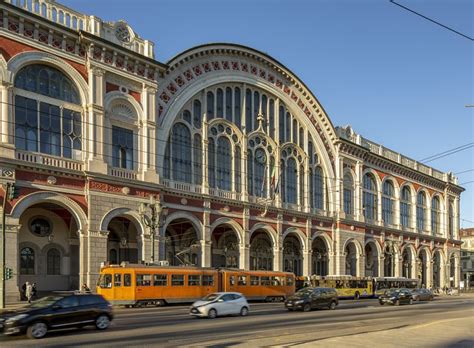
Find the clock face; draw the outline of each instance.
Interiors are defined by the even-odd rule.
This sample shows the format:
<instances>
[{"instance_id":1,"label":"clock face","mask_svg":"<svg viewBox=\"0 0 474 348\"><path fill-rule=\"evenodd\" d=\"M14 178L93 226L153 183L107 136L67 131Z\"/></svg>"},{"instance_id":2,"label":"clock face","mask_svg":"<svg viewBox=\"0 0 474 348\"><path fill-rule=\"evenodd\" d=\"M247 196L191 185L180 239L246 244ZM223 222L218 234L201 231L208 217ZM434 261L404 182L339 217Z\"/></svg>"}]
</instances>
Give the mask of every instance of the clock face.
<instances>
[{"instance_id":1,"label":"clock face","mask_svg":"<svg viewBox=\"0 0 474 348\"><path fill-rule=\"evenodd\" d=\"M115 30L115 34L118 40L125 43L130 43L131 39L131 36L129 28L128 29L127 25L120 23L122 24L117 25L116 29Z\"/></svg>"},{"instance_id":2,"label":"clock face","mask_svg":"<svg viewBox=\"0 0 474 348\"><path fill-rule=\"evenodd\" d=\"M255 158L259 163L264 164L265 164L266 160L266 155L263 149L257 149L255 153Z\"/></svg>"}]
</instances>

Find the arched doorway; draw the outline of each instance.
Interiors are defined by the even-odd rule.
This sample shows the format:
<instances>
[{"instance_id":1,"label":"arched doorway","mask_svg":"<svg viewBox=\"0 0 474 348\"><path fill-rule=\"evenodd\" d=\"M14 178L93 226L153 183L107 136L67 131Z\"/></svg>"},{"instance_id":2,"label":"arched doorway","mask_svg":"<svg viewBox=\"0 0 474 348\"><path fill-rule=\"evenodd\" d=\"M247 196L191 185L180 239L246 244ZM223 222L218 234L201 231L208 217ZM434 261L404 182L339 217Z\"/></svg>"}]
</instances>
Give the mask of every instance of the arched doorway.
<instances>
[{"instance_id":1,"label":"arched doorway","mask_svg":"<svg viewBox=\"0 0 474 348\"><path fill-rule=\"evenodd\" d=\"M165 233L164 244L165 259L172 265L178 266L181 265L190 265L201 266L201 247L199 242L198 233L192 222L184 218L179 218L172 221L167 225Z\"/></svg>"},{"instance_id":2,"label":"arched doorway","mask_svg":"<svg viewBox=\"0 0 474 348\"><path fill-rule=\"evenodd\" d=\"M20 230L18 236L18 285L20 289L25 282L35 283L39 296L46 292L60 290L70 290L79 289L80 255L80 245L78 235L79 223L69 209L63 207L57 204L48 202L35 204L24 210L19 219Z\"/></svg>"},{"instance_id":3,"label":"arched doorway","mask_svg":"<svg viewBox=\"0 0 474 348\"><path fill-rule=\"evenodd\" d=\"M312 274L315 275L324 276L328 275L329 271L329 254L328 249L325 242L322 237L316 237L312 243Z\"/></svg>"},{"instance_id":4,"label":"arched doorway","mask_svg":"<svg viewBox=\"0 0 474 348\"><path fill-rule=\"evenodd\" d=\"M265 230L257 230L251 235L250 248L250 270L273 270L273 244L269 235Z\"/></svg>"},{"instance_id":5,"label":"arched doorway","mask_svg":"<svg viewBox=\"0 0 474 348\"><path fill-rule=\"evenodd\" d=\"M357 276L357 268L358 256L357 247L354 242L351 242L346 245L345 250L345 256L346 254L345 263L345 274L348 275Z\"/></svg>"},{"instance_id":6,"label":"arched doorway","mask_svg":"<svg viewBox=\"0 0 474 348\"><path fill-rule=\"evenodd\" d=\"M441 288L442 284L442 271L441 267L442 263L442 258L441 254L439 250L436 250L433 255L433 287L436 288Z\"/></svg>"},{"instance_id":7,"label":"arched doorway","mask_svg":"<svg viewBox=\"0 0 474 348\"><path fill-rule=\"evenodd\" d=\"M369 276L376 277L379 275L378 272L379 264L378 257L379 257L377 249L374 243L375 242L370 242L365 245L365 276Z\"/></svg>"},{"instance_id":8,"label":"arched doorway","mask_svg":"<svg viewBox=\"0 0 474 348\"><path fill-rule=\"evenodd\" d=\"M303 261L302 252L302 247L300 241L296 235L292 234L288 234L285 238L283 242L283 271L288 272L293 272L297 276L302 276L302 265Z\"/></svg>"},{"instance_id":9,"label":"arched doorway","mask_svg":"<svg viewBox=\"0 0 474 348\"><path fill-rule=\"evenodd\" d=\"M422 286L427 287L429 286L428 282L427 273L427 269L429 260L428 253L426 249L422 249L419 253L418 260L418 268L417 273L418 273L417 277L421 280Z\"/></svg>"},{"instance_id":10,"label":"arched doorway","mask_svg":"<svg viewBox=\"0 0 474 348\"><path fill-rule=\"evenodd\" d=\"M224 224L215 228L212 233L212 241L211 252L212 256L211 263L212 267L220 267L239 268L239 259L240 255L239 248L239 242L237 234L229 225Z\"/></svg>"},{"instance_id":11,"label":"arched doorway","mask_svg":"<svg viewBox=\"0 0 474 348\"><path fill-rule=\"evenodd\" d=\"M122 262L138 263L141 258L141 247L142 243L139 234L136 223L127 217L123 216L116 216L109 223L107 229L109 232L107 242L107 259L110 264L119 264Z\"/></svg>"},{"instance_id":12,"label":"arched doorway","mask_svg":"<svg viewBox=\"0 0 474 348\"><path fill-rule=\"evenodd\" d=\"M406 278L413 278L412 270L413 266L413 258L411 249L409 247L405 247L402 254L402 276Z\"/></svg>"}]
</instances>

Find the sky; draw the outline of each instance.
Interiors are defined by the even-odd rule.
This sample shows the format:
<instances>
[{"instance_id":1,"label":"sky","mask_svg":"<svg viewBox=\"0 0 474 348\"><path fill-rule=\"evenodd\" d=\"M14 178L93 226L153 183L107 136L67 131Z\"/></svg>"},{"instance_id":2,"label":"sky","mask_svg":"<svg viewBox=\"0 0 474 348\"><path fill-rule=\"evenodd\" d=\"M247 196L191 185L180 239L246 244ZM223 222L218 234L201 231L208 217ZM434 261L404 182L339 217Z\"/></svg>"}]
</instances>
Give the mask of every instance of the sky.
<instances>
[{"instance_id":1,"label":"sky","mask_svg":"<svg viewBox=\"0 0 474 348\"><path fill-rule=\"evenodd\" d=\"M474 104L474 42L403 9L386 0L150 0L58 0L62 4L86 14L93 14L107 21L125 20L140 37L155 42L155 58L163 63L184 50L206 43L223 42L242 44L269 54L295 73L312 91L322 105L335 126L351 125L356 132L369 139L411 158L418 160L470 143L474 143L474 107L465 107ZM396 2L474 39L474 0L396 0ZM426 164L442 171L458 173L459 182L466 190L461 196L461 228L474 227L474 146Z\"/></svg>"}]
</instances>

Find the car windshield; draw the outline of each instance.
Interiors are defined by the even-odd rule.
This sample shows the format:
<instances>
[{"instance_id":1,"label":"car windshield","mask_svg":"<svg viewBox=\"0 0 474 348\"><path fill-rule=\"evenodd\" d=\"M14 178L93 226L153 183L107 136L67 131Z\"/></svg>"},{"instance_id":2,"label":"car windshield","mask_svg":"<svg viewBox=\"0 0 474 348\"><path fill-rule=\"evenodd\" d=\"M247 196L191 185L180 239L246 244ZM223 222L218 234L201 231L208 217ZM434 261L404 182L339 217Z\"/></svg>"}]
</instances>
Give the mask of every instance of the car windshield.
<instances>
[{"instance_id":1,"label":"car windshield","mask_svg":"<svg viewBox=\"0 0 474 348\"><path fill-rule=\"evenodd\" d=\"M385 293L389 296L393 296L396 295L400 293L400 289L392 289L390 290L389 290Z\"/></svg>"},{"instance_id":2,"label":"car windshield","mask_svg":"<svg viewBox=\"0 0 474 348\"><path fill-rule=\"evenodd\" d=\"M50 306L59 300L60 300L64 297L58 296L48 296L32 303L27 307L32 308L42 308Z\"/></svg>"},{"instance_id":3,"label":"car windshield","mask_svg":"<svg viewBox=\"0 0 474 348\"><path fill-rule=\"evenodd\" d=\"M313 288L310 288L308 287L306 288L301 289L295 293L297 294L295 295L300 296L307 296L312 294L313 292Z\"/></svg>"},{"instance_id":4,"label":"car windshield","mask_svg":"<svg viewBox=\"0 0 474 348\"><path fill-rule=\"evenodd\" d=\"M218 294L210 294L203 298L204 301L213 301L217 299L220 295Z\"/></svg>"}]
</instances>

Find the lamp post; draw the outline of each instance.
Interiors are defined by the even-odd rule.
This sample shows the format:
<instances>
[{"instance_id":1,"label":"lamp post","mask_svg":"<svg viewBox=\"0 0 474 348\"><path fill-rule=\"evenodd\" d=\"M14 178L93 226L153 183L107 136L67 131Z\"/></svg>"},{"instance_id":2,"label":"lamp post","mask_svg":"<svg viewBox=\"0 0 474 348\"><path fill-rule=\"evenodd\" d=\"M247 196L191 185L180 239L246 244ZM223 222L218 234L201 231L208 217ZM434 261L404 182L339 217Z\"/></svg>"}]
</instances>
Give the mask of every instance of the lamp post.
<instances>
[{"instance_id":1,"label":"lamp post","mask_svg":"<svg viewBox=\"0 0 474 348\"><path fill-rule=\"evenodd\" d=\"M151 235L152 251L150 259L152 264L154 263L155 259L155 242L156 232L160 227L162 222L162 218L166 217L168 213L168 208L155 199L155 195L150 195L150 201L147 203L141 203L139 207L139 213L141 217L143 224L149 228Z\"/></svg>"},{"instance_id":2,"label":"lamp post","mask_svg":"<svg viewBox=\"0 0 474 348\"><path fill-rule=\"evenodd\" d=\"M395 268L396 270L395 263L396 259L395 258L396 254L396 250L398 247L398 242L394 240L388 240L384 243L386 243L386 250L385 248L386 253L390 256L391 263L391 267L390 272L391 270L391 276L395 276Z\"/></svg>"}]
</instances>

